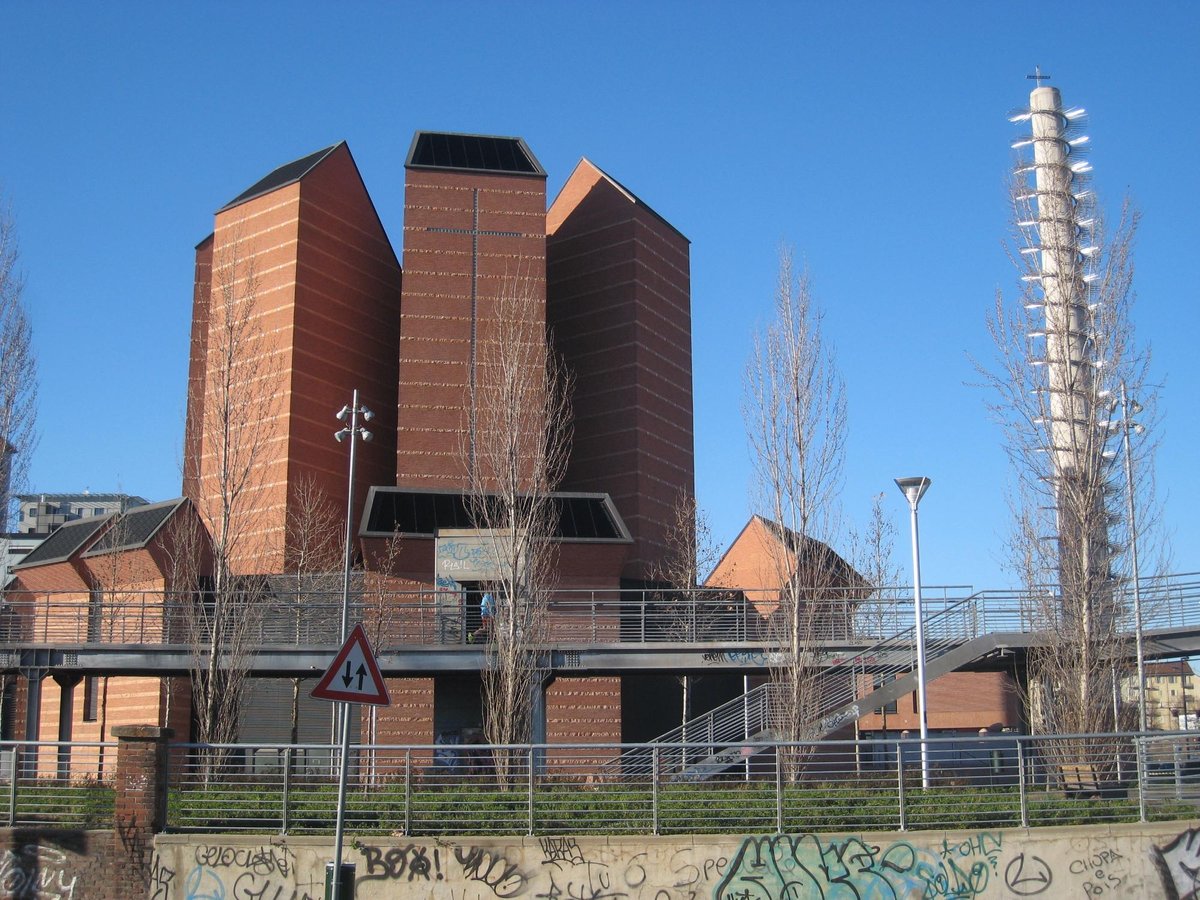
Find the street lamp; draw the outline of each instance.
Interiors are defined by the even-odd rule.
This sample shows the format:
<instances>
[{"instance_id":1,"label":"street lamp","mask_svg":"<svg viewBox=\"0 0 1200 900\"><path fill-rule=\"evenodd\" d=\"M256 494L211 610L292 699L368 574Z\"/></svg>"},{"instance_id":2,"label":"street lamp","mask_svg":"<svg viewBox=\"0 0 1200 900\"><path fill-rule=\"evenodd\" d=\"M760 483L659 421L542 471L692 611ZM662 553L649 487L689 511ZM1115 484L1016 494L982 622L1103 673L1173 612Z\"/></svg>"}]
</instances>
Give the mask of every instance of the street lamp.
<instances>
[{"instance_id":1,"label":"street lamp","mask_svg":"<svg viewBox=\"0 0 1200 900\"><path fill-rule=\"evenodd\" d=\"M359 419L370 421L374 416L374 412L359 404L358 390L354 389L351 403L336 414L337 420L349 423L333 435L339 443L349 438L350 442L345 537L341 624L341 644L345 644L349 630L349 598L353 552L354 488L357 440L371 441L372 433L359 425ZM341 703L340 707L341 723L341 748L339 768L338 798L335 831L335 869L332 881L332 900L339 900L341 884L345 808L350 736L350 703Z\"/></svg>"},{"instance_id":2,"label":"street lamp","mask_svg":"<svg viewBox=\"0 0 1200 900\"><path fill-rule=\"evenodd\" d=\"M931 479L922 476L894 479L909 503L912 539L914 611L917 664L919 730L921 743L921 757L922 789L929 789L928 737L926 703L925 651L922 608L918 518L918 504L931 483Z\"/></svg>"},{"instance_id":3,"label":"street lamp","mask_svg":"<svg viewBox=\"0 0 1200 900\"><path fill-rule=\"evenodd\" d=\"M349 629L349 600L353 547L353 504L356 457L356 437L365 442L371 441L373 434L365 428L359 425L359 417L368 422L374 417L374 413L364 405L359 404L357 388L352 394L352 405L344 406L336 415L337 419L344 422L349 420L349 424L335 433L334 437L339 443L349 438L350 444L347 498L347 508L344 549L344 570L341 625L341 642L346 641Z\"/></svg>"},{"instance_id":4,"label":"street lamp","mask_svg":"<svg viewBox=\"0 0 1200 900\"><path fill-rule=\"evenodd\" d=\"M1120 399L1122 411L1123 450L1126 487L1127 511L1132 570L1138 691L1139 729L1141 733L1147 732L1147 715L1145 693L1145 665L1142 612L1141 608L1134 489L1130 434L1131 429L1141 435L1145 430L1143 426L1131 420L1131 416L1143 411L1141 405L1129 400L1125 383L1123 379L1120 384Z\"/></svg>"}]
</instances>

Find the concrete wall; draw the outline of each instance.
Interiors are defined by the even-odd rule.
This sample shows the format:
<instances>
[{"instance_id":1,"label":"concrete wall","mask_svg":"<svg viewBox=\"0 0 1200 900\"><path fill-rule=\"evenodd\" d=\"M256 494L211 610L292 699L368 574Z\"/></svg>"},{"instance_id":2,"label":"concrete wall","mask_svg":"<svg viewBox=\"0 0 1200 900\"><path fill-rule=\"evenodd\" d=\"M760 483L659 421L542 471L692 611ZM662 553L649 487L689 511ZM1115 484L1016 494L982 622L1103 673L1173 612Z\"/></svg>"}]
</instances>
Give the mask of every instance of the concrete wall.
<instances>
[{"instance_id":1,"label":"concrete wall","mask_svg":"<svg viewBox=\"0 0 1200 900\"><path fill-rule=\"evenodd\" d=\"M399 897L445 900L800 900L807 898L1009 898L1018 897L1193 898L1200 887L1200 821L1139 826L1049 828L1033 830L660 838L634 836L617 838L569 837L512 839L362 838L347 848L347 860L356 863L358 900ZM324 867L333 843L327 839L160 835L156 839L149 896L155 900L268 897L318 900L323 897Z\"/></svg>"}]
</instances>

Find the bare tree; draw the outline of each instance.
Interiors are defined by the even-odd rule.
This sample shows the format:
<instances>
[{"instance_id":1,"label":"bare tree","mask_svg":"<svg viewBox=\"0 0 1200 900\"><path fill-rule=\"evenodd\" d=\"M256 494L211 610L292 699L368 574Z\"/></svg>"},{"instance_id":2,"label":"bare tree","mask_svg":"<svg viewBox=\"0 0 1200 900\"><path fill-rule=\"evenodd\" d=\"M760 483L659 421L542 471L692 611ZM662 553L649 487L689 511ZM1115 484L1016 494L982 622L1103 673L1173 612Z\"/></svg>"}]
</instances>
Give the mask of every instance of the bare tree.
<instances>
[{"instance_id":1,"label":"bare tree","mask_svg":"<svg viewBox=\"0 0 1200 900\"><path fill-rule=\"evenodd\" d=\"M715 591L701 591L702 580L716 565L720 557L720 549L715 543L708 517L690 490L682 487L677 495L665 535L664 555L651 566L651 578L670 587L670 591L666 599L665 616L668 639L678 641L699 641L724 614ZM685 674L676 676L682 687L681 706L681 724L685 729L691 717L692 691L695 676ZM681 738L687 742L686 730Z\"/></svg>"},{"instance_id":2,"label":"bare tree","mask_svg":"<svg viewBox=\"0 0 1200 900\"><path fill-rule=\"evenodd\" d=\"M550 345L539 286L530 276L507 276L479 333L478 376L469 412L470 424L463 455L468 467L469 503L474 526L486 537L496 574L492 588L495 606L482 678L486 736L492 744L510 744L531 741L535 698L542 689L544 643L550 594L555 582L559 509L553 495L565 472L572 433L569 398L572 380ZM500 784L508 784L516 774L510 754L501 750L495 759Z\"/></svg>"},{"instance_id":3,"label":"bare tree","mask_svg":"<svg viewBox=\"0 0 1200 900\"><path fill-rule=\"evenodd\" d=\"M2 536L9 532L14 496L24 486L36 443L36 416L37 374L31 327L23 302L24 280L18 268L19 248L14 220L4 198L0 194L0 553L7 553L7 539ZM9 675L0 675L0 695L8 689ZM0 596L6 586L0 582Z\"/></svg>"},{"instance_id":4,"label":"bare tree","mask_svg":"<svg viewBox=\"0 0 1200 900\"><path fill-rule=\"evenodd\" d=\"M894 550L897 531L895 524L884 508L884 493L873 496L870 515L863 530L852 529L849 535L850 557L856 570L866 583L866 594L856 606L857 633L871 640L880 640L900 631L896 592L902 576L895 560Z\"/></svg>"},{"instance_id":5,"label":"bare tree","mask_svg":"<svg viewBox=\"0 0 1200 900\"><path fill-rule=\"evenodd\" d=\"M37 370L30 323L24 304L24 279L18 268L19 248L14 220L4 200L0 196L0 505L0 533L8 532L13 497L24 485L36 443Z\"/></svg>"},{"instance_id":6,"label":"bare tree","mask_svg":"<svg viewBox=\"0 0 1200 900\"><path fill-rule=\"evenodd\" d=\"M855 636L868 645L883 640L900 632L902 628L898 605L898 596L901 574L895 560L894 549L897 530L892 518L885 513L883 492L872 497L871 513L863 530L851 529L849 536L850 556L856 571L865 583L861 597L854 607L852 624ZM861 696L883 686L888 676L866 672L865 667L855 675ZM882 728L886 736L888 725L888 704L880 709ZM855 728L857 738L859 725L856 721Z\"/></svg>"},{"instance_id":7,"label":"bare tree","mask_svg":"<svg viewBox=\"0 0 1200 900\"><path fill-rule=\"evenodd\" d=\"M204 394L188 400L202 409L199 424L202 449L185 463L196 468L185 474L185 483L197 484L199 497L193 498L206 534L180 535L190 539L190 547L181 543L179 553L196 555L209 550L211 563L206 572L195 561L182 566L204 574L197 602L188 605L187 629L192 650L191 687L199 741L212 744L230 742L238 735L251 653L263 611L264 582L256 562L270 552L260 531L266 472L281 386L281 365L264 327L259 303L260 281L253 252L248 252L235 225L232 236L222 242L213 259L203 383L193 387Z\"/></svg>"},{"instance_id":8,"label":"bare tree","mask_svg":"<svg viewBox=\"0 0 1200 900\"><path fill-rule=\"evenodd\" d=\"M772 711L784 740L798 741L809 737L820 702L817 649L822 628L828 624L827 603L836 593L838 573L828 546L840 529L837 501L843 465L846 428L846 408L843 383L822 332L822 315L814 299L807 273L795 273L790 252L781 253L773 320L757 334L746 372L743 412L747 425L758 494L757 501L777 530L779 549L774 555L778 587L777 605L771 616L773 641L786 661L770 671L775 687ZM795 778L798 760L788 758L788 776Z\"/></svg>"},{"instance_id":9,"label":"bare tree","mask_svg":"<svg viewBox=\"0 0 1200 900\"><path fill-rule=\"evenodd\" d=\"M1121 591L1130 574L1128 550L1133 539L1125 512L1128 497L1123 477L1117 401L1123 385L1145 408L1140 424L1152 424L1156 395L1147 378L1150 351L1136 341L1131 317L1134 302L1132 249L1139 216L1127 202L1115 227L1109 230L1091 192L1080 182L1088 167L1079 161L1071 131L1072 112L1060 109L1054 89L1038 89L1030 112L1016 118L1031 122L1032 136L1018 143L1033 146L1033 164L1019 163L1011 192L1013 222L1012 255L1022 276L1016 305L998 295L988 326L997 351L995 364L979 367L992 391L991 411L1002 427L1015 478L1011 501L1014 525L1008 548L1008 565L1026 589L1029 621L1045 640L1029 652L1027 702L1031 727L1042 734L1111 731L1117 723L1113 700L1114 667L1126 653L1123 631L1128 622ZM1153 440L1138 443L1140 528L1153 527Z\"/></svg>"},{"instance_id":10,"label":"bare tree","mask_svg":"<svg viewBox=\"0 0 1200 900\"><path fill-rule=\"evenodd\" d=\"M286 590L284 599L292 632L290 637L297 644L313 641L309 633L327 623L333 627L337 620L337 606L334 601L343 579L342 521L338 511L310 474L303 474L293 484L285 522L285 558ZM299 713L301 678L292 678L290 742L296 744L299 738Z\"/></svg>"}]
</instances>

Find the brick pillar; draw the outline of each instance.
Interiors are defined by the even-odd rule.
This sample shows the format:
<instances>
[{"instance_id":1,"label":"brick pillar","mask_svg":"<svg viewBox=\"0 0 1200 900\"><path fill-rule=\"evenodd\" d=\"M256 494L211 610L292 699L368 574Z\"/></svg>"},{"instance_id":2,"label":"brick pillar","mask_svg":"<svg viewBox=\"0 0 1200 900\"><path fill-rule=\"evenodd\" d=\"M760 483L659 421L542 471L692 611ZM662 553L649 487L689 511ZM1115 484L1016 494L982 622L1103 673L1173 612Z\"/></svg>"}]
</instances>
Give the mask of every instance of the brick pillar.
<instances>
[{"instance_id":1,"label":"brick pillar","mask_svg":"<svg viewBox=\"0 0 1200 900\"><path fill-rule=\"evenodd\" d=\"M115 783L115 828L118 845L123 851L114 854L112 884L120 889L118 896L134 897L146 895L152 861L154 835L165 827L167 800L167 742L174 735L170 728L147 725L114 726L111 731L118 741Z\"/></svg>"}]
</instances>

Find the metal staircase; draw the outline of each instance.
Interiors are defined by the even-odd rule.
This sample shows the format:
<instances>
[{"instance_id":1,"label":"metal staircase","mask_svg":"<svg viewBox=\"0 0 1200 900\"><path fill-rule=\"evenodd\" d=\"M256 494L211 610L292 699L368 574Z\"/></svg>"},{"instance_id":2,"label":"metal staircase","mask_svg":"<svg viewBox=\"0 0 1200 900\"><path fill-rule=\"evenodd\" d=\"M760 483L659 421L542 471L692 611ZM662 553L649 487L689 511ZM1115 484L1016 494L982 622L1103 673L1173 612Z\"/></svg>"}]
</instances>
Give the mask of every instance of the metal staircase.
<instances>
[{"instance_id":1,"label":"metal staircase","mask_svg":"<svg viewBox=\"0 0 1200 900\"><path fill-rule=\"evenodd\" d=\"M767 683L691 720L637 748L625 752L604 764L605 773L626 778L658 776L678 780L706 780L763 749L755 744L780 740L779 716L781 684ZM818 739L916 690L916 664L915 627L909 627L844 662L824 668L815 676L816 684L805 687L806 696L816 698L810 724L804 729L805 739ZM927 681L957 669L1001 647L1027 643L1027 633L981 634L982 618L978 595L972 595L925 619L926 674ZM867 683L874 686L864 693Z\"/></svg>"}]
</instances>

